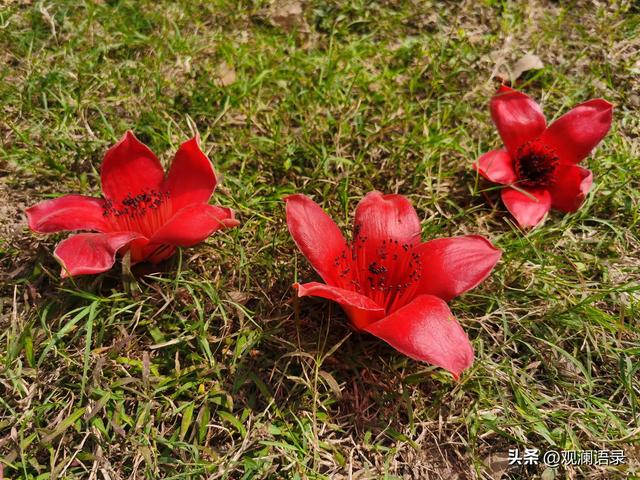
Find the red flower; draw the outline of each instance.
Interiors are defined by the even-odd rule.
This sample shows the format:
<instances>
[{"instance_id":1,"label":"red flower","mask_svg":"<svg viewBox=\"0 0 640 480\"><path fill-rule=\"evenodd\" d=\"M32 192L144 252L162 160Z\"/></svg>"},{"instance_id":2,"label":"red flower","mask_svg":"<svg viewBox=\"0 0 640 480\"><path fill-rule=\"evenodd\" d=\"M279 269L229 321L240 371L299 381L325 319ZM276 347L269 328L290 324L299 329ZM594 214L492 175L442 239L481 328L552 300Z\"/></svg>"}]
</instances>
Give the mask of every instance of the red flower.
<instances>
[{"instance_id":1,"label":"red flower","mask_svg":"<svg viewBox=\"0 0 640 480\"><path fill-rule=\"evenodd\" d=\"M62 265L62 277L103 272L113 267L116 253L130 251L132 263L146 261L157 263L171 256L177 246L184 247L199 243L218 229L237 226L238 222L230 209L207 204L218 182L211 163L198 146L197 136L182 144L176 154L166 177L159 161L153 153L131 133L127 132L120 141L106 152L101 170L101 180L104 199L78 195L69 195L41 202L26 210L29 227L34 231L42 233L65 231L86 230L99 233L79 233L63 241L57 246L54 255Z\"/></svg>"},{"instance_id":2,"label":"red flower","mask_svg":"<svg viewBox=\"0 0 640 480\"><path fill-rule=\"evenodd\" d=\"M482 236L467 236L437 239L421 244L421 228L417 214L408 200L400 195L385 195L374 191L365 196L356 208L352 242L348 243L334 222L315 202L300 193L285 198L288 228L297 246L326 283L294 284L299 296L317 296L339 302L356 330L367 332L380 338L402 353L417 360L424 360L449 370L457 380L461 372L473 363L473 350L467 336L450 312L446 302L476 286L487 277L501 256L501 252Z\"/></svg>"},{"instance_id":3,"label":"red flower","mask_svg":"<svg viewBox=\"0 0 640 480\"><path fill-rule=\"evenodd\" d=\"M539 105L526 95L502 85L490 103L492 118L504 143L504 148L491 151L481 156L473 166L483 176L492 182L515 186L504 188L501 193L503 202L521 227L535 227L551 208L566 212L574 212L580 207L592 184L592 172L576 164L587 157L609 131L612 120L612 105L601 99L593 99L577 106L547 127L544 116Z\"/></svg>"}]
</instances>

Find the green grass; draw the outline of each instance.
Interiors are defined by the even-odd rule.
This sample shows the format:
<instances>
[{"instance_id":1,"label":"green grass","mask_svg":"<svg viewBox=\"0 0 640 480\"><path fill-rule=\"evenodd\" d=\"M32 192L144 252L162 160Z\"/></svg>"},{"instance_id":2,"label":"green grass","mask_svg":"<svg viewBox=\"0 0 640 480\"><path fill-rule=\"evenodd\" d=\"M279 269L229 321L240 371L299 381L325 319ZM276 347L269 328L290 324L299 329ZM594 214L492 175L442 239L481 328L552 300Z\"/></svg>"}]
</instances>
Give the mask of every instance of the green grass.
<instances>
[{"instance_id":1,"label":"green grass","mask_svg":"<svg viewBox=\"0 0 640 480\"><path fill-rule=\"evenodd\" d=\"M555 471L555 478L637 478L640 473L640 117L638 45L640 18L636 4L533 2L309 1L293 31L278 25L268 1L97 1L11 2L0 9L0 260L2 317L0 324L0 464L10 479L97 478L498 478L496 460L511 448L555 450L625 449L628 463L620 467L584 466ZM450 304L474 344L477 359L458 384L440 369L408 359L372 337L351 332L340 308L320 299L296 299L290 284L315 277L286 231L282 196L296 191L312 195L346 230L358 200L371 189L408 194L422 218L424 238L474 233L486 235L505 252L493 275L478 288ZM37 236L27 230L21 210L39 200L65 193L99 194L98 171L103 153L127 129L133 129L167 164L178 144L197 130L223 182L214 200L234 209L243 224L177 256L163 273L131 282L116 268L108 274L62 282L51 251L62 236ZM487 112L495 63L512 64L528 50L541 56L545 69L527 72L517 86L541 102L549 120L588 98L602 96L615 104L614 129L588 161L597 182L583 209L572 215L551 214L545 225L527 235L515 228L493 188L478 179L470 167L479 154L500 144ZM534 467L508 469L509 478L553 478L554 472ZM237 81L225 87L218 79L222 61L234 67Z\"/></svg>"}]
</instances>

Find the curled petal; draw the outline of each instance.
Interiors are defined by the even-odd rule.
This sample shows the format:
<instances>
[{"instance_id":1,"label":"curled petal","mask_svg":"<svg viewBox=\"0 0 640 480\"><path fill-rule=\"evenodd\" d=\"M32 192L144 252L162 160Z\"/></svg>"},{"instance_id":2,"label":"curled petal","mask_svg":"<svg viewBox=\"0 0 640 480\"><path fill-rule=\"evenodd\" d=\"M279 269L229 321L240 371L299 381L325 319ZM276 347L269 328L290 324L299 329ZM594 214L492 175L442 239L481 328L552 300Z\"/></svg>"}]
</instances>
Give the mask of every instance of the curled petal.
<instances>
[{"instance_id":1,"label":"curled petal","mask_svg":"<svg viewBox=\"0 0 640 480\"><path fill-rule=\"evenodd\" d=\"M215 189L217 181L212 164L199 147L198 138L194 137L180 146L173 160L166 179L165 188L169 193L173 207L176 212L184 206L194 203L206 203Z\"/></svg>"},{"instance_id":2,"label":"curled petal","mask_svg":"<svg viewBox=\"0 0 640 480\"><path fill-rule=\"evenodd\" d=\"M183 208L172 216L149 240L149 246L166 244L175 246L186 247L194 245L201 242L217 230L225 228L231 228L239 225L231 209L205 204L192 204Z\"/></svg>"},{"instance_id":3,"label":"curled petal","mask_svg":"<svg viewBox=\"0 0 640 480\"><path fill-rule=\"evenodd\" d=\"M396 194L389 194L385 195L377 191L371 191L359 203L356 209L354 224L354 243L358 237L366 240L365 248L377 250L383 240L396 240L400 243L416 244L420 241L421 233L420 221L414 208L406 197Z\"/></svg>"},{"instance_id":4,"label":"curled petal","mask_svg":"<svg viewBox=\"0 0 640 480\"><path fill-rule=\"evenodd\" d=\"M552 208L565 212L575 212L582 204L591 187L593 179L592 172L589 170L576 165L560 165L556 172L557 179L555 184L549 188L552 200Z\"/></svg>"},{"instance_id":5,"label":"curled petal","mask_svg":"<svg viewBox=\"0 0 640 480\"><path fill-rule=\"evenodd\" d=\"M384 316L384 309L371 299L356 292L320 283L316 282L311 282L304 284L294 284L299 297L306 296L312 296L325 298L339 303L356 329L363 330L368 325L380 319Z\"/></svg>"},{"instance_id":6,"label":"curled petal","mask_svg":"<svg viewBox=\"0 0 640 480\"><path fill-rule=\"evenodd\" d=\"M524 189L526 193L510 188L504 188L501 193L502 200L509 211L516 220L520 227L524 228L529 227L534 227L540 223L550 209L551 205L551 196L548 190L544 189L536 189L530 188Z\"/></svg>"},{"instance_id":7,"label":"curled petal","mask_svg":"<svg viewBox=\"0 0 640 480\"><path fill-rule=\"evenodd\" d=\"M108 150L105 155L101 170L102 191L105 197L115 203L119 203L128 196L135 196L142 193L159 190L164 179L164 172L158 159L149 148L138 140L132 132L128 131L119 142Z\"/></svg>"},{"instance_id":8,"label":"curled petal","mask_svg":"<svg viewBox=\"0 0 640 480\"><path fill-rule=\"evenodd\" d=\"M445 302L440 298L429 295L420 295L410 303L384 318L369 325L365 330L383 340L402 353L414 359L428 362L451 372L455 379L459 379L461 372L473 363L473 349L465 332L453 316Z\"/></svg>"},{"instance_id":9,"label":"curled petal","mask_svg":"<svg viewBox=\"0 0 640 480\"><path fill-rule=\"evenodd\" d=\"M62 265L61 277L100 273L108 270L113 266L117 252L138 238L142 238L141 234L133 232L112 232L108 233L83 233L74 235L60 242L54 252L54 256Z\"/></svg>"},{"instance_id":10,"label":"curled petal","mask_svg":"<svg viewBox=\"0 0 640 480\"><path fill-rule=\"evenodd\" d=\"M480 157L473 165L480 175L489 180L495 183L504 184L508 184L513 183L517 180L517 176L513 166L513 160L510 154L505 149L500 149L487 152Z\"/></svg>"},{"instance_id":11,"label":"curled petal","mask_svg":"<svg viewBox=\"0 0 640 480\"><path fill-rule=\"evenodd\" d=\"M50 233L62 231L91 230L102 232L109 230L109 225L104 216L104 200L81 195L68 195L57 198L43 201L31 207L26 210L29 228L35 232L44 233Z\"/></svg>"},{"instance_id":12,"label":"curled petal","mask_svg":"<svg viewBox=\"0 0 640 480\"><path fill-rule=\"evenodd\" d=\"M299 249L326 283L332 285L342 285L342 280L335 265L336 259L347 253L347 245L343 235L333 220L313 201L301 193L285 197L287 225L293 239Z\"/></svg>"},{"instance_id":13,"label":"curled petal","mask_svg":"<svg viewBox=\"0 0 640 480\"><path fill-rule=\"evenodd\" d=\"M563 163L575 164L586 158L605 136L611 127L613 106L608 102L602 99L593 99L577 106L552 123L542 135L541 140L555 149Z\"/></svg>"},{"instance_id":14,"label":"curled petal","mask_svg":"<svg viewBox=\"0 0 640 480\"><path fill-rule=\"evenodd\" d=\"M148 262L153 264L157 264L165 260L173 255L177 247L167 244L150 243L147 238L133 241L130 245L131 259L131 263L134 264L141 262Z\"/></svg>"},{"instance_id":15,"label":"curled petal","mask_svg":"<svg viewBox=\"0 0 640 480\"><path fill-rule=\"evenodd\" d=\"M475 287L487 277L501 257L502 252L484 237L476 235L436 239L419 245L415 251L420 255L424 272L417 293L436 296L447 301Z\"/></svg>"},{"instance_id":16,"label":"curled petal","mask_svg":"<svg viewBox=\"0 0 640 480\"><path fill-rule=\"evenodd\" d=\"M514 158L519 147L525 143L538 137L545 130L546 124L545 118L539 105L525 94L502 85L489 104L493 121L496 126L506 148Z\"/></svg>"}]
</instances>

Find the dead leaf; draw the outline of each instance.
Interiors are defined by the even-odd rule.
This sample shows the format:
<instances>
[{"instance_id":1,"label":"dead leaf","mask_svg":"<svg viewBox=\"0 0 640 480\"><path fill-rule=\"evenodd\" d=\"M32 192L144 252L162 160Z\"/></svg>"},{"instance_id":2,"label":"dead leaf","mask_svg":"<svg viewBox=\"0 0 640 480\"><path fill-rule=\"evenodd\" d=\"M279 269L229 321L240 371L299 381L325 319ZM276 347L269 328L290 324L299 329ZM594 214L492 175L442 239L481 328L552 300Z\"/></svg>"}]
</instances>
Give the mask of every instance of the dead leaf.
<instances>
[{"instance_id":1,"label":"dead leaf","mask_svg":"<svg viewBox=\"0 0 640 480\"><path fill-rule=\"evenodd\" d=\"M278 26L289 32L296 30L304 32L308 32L309 28L304 18L304 14L301 2L294 0L285 0L283 1L276 1L270 9L268 15L274 25Z\"/></svg>"},{"instance_id":2,"label":"dead leaf","mask_svg":"<svg viewBox=\"0 0 640 480\"><path fill-rule=\"evenodd\" d=\"M249 42L249 32L245 30L243 30L237 33L237 42L241 44L245 44Z\"/></svg>"},{"instance_id":3,"label":"dead leaf","mask_svg":"<svg viewBox=\"0 0 640 480\"><path fill-rule=\"evenodd\" d=\"M238 318L241 323L245 320L245 312L241 306L246 304L251 298L250 294L243 292L234 290L227 293L231 301L234 304Z\"/></svg>"},{"instance_id":4,"label":"dead leaf","mask_svg":"<svg viewBox=\"0 0 640 480\"><path fill-rule=\"evenodd\" d=\"M233 114L228 116L226 123L228 125L246 125L247 121L247 117L246 115L241 113L236 113L238 114Z\"/></svg>"},{"instance_id":5,"label":"dead leaf","mask_svg":"<svg viewBox=\"0 0 640 480\"><path fill-rule=\"evenodd\" d=\"M525 370L533 371L535 372L542 363L541 361L536 361L534 362L533 362L526 367L525 366Z\"/></svg>"},{"instance_id":6,"label":"dead leaf","mask_svg":"<svg viewBox=\"0 0 640 480\"><path fill-rule=\"evenodd\" d=\"M501 454L489 454L483 461L483 462L487 468L486 473L494 480L500 480L503 474L507 471L509 464L508 456Z\"/></svg>"},{"instance_id":7,"label":"dead leaf","mask_svg":"<svg viewBox=\"0 0 640 480\"><path fill-rule=\"evenodd\" d=\"M369 84L368 87L369 92L375 93L380 91L381 87L379 83L377 82L373 82Z\"/></svg>"},{"instance_id":8,"label":"dead leaf","mask_svg":"<svg viewBox=\"0 0 640 480\"><path fill-rule=\"evenodd\" d=\"M217 69L217 74L216 85L223 87L228 86L232 84L236 81L236 72L234 68L226 62L222 62Z\"/></svg>"},{"instance_id":9,"label":"dead leaf","mask_svg":"<svg viewBox=\"0 0 640 480\"><path fill-rule=\"evenodd\" d=\"M541 476L541 480L554 480L556 477L556 470L553 468L549 467L544 470Z\"/></svg>"},{"instance_id":10,"label":"dead leaf","mask_svg":"<svg viewBox=\"0 0 640 480\"><path fill-rule=\"evenodd\" d=\"M251 295L246 292L234 290L232 290L227 293L231 300L235 303L239 304L244 305L252 298Z\"/></svg>"},{"instance_id":11,"label":"dead leaf","mask_svg":"<svg viewBox=\"0 0 640 480\"><path fill-rule=\"evenodd\" d=\"M527 53L516 62L513 66L511 70L511 79L512 83L516 81L521 75L527 71L540 69L544 68L544 64L539 57L531 53Z\"/></svg>"},{"instance_id":12,"label":"dead leaf","mask_svg":"<svg viewBox=\"0 0 640 480\"><path fill-rule=\"evenodd\" d=\"M328 372L321 369L318 373L325 381L337 399L342 399L342 393L339 385L335 378Z\"/></svg>"}]
</instances>

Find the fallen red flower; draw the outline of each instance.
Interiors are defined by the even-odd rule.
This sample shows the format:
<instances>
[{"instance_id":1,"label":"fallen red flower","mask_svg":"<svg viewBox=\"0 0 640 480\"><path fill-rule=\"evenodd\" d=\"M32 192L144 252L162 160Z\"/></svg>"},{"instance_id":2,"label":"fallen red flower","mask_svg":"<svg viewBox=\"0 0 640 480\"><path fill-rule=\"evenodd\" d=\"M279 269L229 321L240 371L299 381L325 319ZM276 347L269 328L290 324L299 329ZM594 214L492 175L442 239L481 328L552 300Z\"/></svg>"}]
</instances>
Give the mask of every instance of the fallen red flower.
<instances>
[{"instance_id":1,"label":"fallen red flower","mask_svg":"<svg viewBox=\"0 0 640 480\"><path fill-rule=\"evenodd\" d=\"M196 137L180 145L166 177L158 158L131 133L127 132L120 141L106 152L101 170L101 180L104 199L78 195L69 195L41 202L26 210L29 226L33 231L43 233L83 230L99 233L79 233L63 241L57 246L54 255L62 265L62 277L103 272L113 267L116 253L130 252L132 264L144 261L157 263L171 256L177 247L186 247L199 243L218 229L237 226L238 222L230 209L207 204L217 184L216 176L210 161L200 149Z\"/></svg>"},{"instance_id":2,"label":"fallen red flower","mask_svg":"<svg viewBox=\"0 0 640 480\"><path fill-rule=\"evenodd\" d=\"M451 313L446 302L476 286L487 277L501 256L501 252L486 239L476 235L436 239L421 244L421 228L417 214L408 200L402 195L385 195L374 191L365 196L356 208L352 242L348 243L335 223L315 202L300 193L285 198L288 228L297 246L326 283L294 284L299 296L317 296L335 301L341 305L355 329L373 334L411 358L427 361L450 371L456 379L473 361L473 350L466 334Z\"/></svg>"},{"instance_id":3,"label":"fallen red flower","mask_svg":"<svg viewBox=\"0 0 640 480\"><path fill-rule=\"evenodd\" d=\"M593 150L609 131L612 120L612 105L601 99L594 99L578 105L547 127L545 118L539 105L526 95L502 85L490 103L491 114L505 147L485 153L474 164L474 168L484 177L493 182L506 185L501 194L503 202L521 227L533 227L540 223L551 208L564 212L574 212L581 206L592 185L592 172L577 165Z\"/></svg>"}]
</instances>

